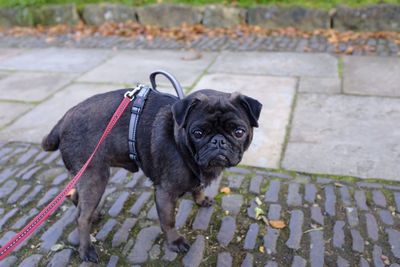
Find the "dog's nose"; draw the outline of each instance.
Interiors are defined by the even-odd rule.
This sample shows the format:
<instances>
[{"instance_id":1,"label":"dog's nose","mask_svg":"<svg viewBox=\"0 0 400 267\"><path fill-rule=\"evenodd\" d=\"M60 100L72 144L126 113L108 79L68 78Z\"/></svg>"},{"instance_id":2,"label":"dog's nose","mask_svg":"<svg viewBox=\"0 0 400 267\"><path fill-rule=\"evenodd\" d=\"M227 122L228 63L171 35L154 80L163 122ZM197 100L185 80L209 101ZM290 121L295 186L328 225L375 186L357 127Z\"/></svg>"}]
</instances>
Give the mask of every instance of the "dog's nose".
<instances>
[{"instance_id":1,"label":"dog's nose","mask_svg":"<svg viewBox=\"0 0 400 267\"><path fill-rule=\"evenodd\" d=\"M216 135L211 139L211 143L217 147L222 148L226 148L226 140L224 136L220 134L217 135Z\"/></svg>"}]
</instances>

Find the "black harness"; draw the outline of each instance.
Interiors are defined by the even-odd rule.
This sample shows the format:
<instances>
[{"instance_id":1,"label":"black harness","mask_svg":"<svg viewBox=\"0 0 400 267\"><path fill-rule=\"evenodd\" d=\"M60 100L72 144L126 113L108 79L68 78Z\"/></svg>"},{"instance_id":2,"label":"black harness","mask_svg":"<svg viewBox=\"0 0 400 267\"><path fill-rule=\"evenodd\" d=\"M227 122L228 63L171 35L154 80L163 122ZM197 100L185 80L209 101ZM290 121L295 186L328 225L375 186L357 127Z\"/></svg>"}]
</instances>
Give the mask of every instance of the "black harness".
<instances>
[{"instance_id":1,"label":"black harness","mask_svg":"<svg viewBox=\"0 0 400 267\"><path fill-rule=\"evenodd\" d=\"M139 162L139 159L136 146L136 140L138 123L140 118L140 115L145 105L146 100L150 91L153 90L157 90L156 80L155 79L158 74L164 75L172 84L180 100L184 97L182 88L180 84L175 77L167 72L162 70L158 70L150 74L150 81L152 85L152 88L141 84L137 85L133 90L126 93L128 96L132 98L132 104L130 121L129 125L128 140L129 155L130 159Z\"/></svg>"},{"instance_id":2,"label":"black harness","mask_svg":"<svg viewBox=\"0 0 400 267\"><path fill-rule=\"evenodd\" d=\"M138 161L138 157L136 147L136 138L138 122L139 122L139 117L142 111L146 101L148 94L149 93L151 89L147 86L139 85L140 88L134 97L133 103L132 104L130 121L129 126L128 140L129 154L130 159L133 160Z\"/></svg>"}]
</instances>

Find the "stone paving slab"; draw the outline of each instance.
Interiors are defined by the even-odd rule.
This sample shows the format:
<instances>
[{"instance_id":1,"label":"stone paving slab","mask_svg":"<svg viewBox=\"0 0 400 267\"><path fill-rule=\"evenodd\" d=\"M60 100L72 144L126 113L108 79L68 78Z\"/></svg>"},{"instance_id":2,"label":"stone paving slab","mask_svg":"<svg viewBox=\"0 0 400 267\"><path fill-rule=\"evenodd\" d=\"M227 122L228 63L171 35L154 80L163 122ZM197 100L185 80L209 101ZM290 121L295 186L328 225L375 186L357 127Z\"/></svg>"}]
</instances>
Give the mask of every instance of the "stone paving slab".
<instances>
[{"instance_id":1,"label":"stone paving slab","mask_svg":"<svg viewBox=\"0 0 400 267\"><path fill-rule=\"evenodd\" d=\"M152 50L124 51L46 48L42 49L0 49L0 106L0 141L23 140L38 143L67 109L93 93L86 95L87 89L97 93L134 85L135 80L148 84L148 74L157 67L168 68L183 84L186 92L203 87L232 91L239 89L249 95L260 99L264 106L260 122L261 127L257 130L250 152L245 154L244 164L255 166L309 171L348 175L392 179L397 169L392 167L398 158L398 144L391 145L397 134L393 124L398 122L398 108L388 109L385 104L391 102L390 98L398 98L396 86L399 58L344 57L343 61L329 54L241 52L208 52ZM328 115L335 121L342 117L341 112L324 113L323 106L300 107L308 102L298 101L296 110L292 103L310 93L337 96L337 108L348 105L352 115L335 124L339 127L336 132L320 140L321 144L315 146L308 143L290 142L291 132L304 121L296 122L298 110L303 108L314 114L314 121L303 117L313 131L306 131L311 139L329 123ZM341 134L348 131L353 136L348 139L365 141L367 149L355 150L355 143L347 142ZM161 90L175 94L164 80L159 80ZM370 108L364 95L373 95L374 103ZM335 161L331 165L326 153L332 154ZM15 93L19 91L29 92L29 97ZM290 157L292 164L287 164L281 159ZM353 94L364 94L355 100ZM361 91L358 84L366 84ZM363 114L365 109L369 109L367 115ZM71 94L71 88L78 89Z\"/></svg>"},{"instance_id":2,"label":"stone paving slab","mask_svg":"<svg viewBox=\"0 0 400 267\"><path fill-rule=\"evenodd\" d=\"M5 48L1 48L0 51L0 60L3 60L9 57L11 57L17 55L23 51L22 49Z\"/></svg>"},{"instance_id":3,"label":"stone paving slab","mask_svg":"<svg viewBox=\"0 0 400 267\"><path fill-rule=\"evenodd\" d=\"M196 85L194 90L205 89L214 89L230 93L237 91L257 99L264 105L260 117L259 122L260 128L255 129L253 140L248 152L244 156L242 164L256 166L274 168L278 168L282 149L286 132L286 128L289 122L291 107L295 92L296 78L290 78L248 75L237 75L216 73L204 75ZM255 85L258 89L254 90Z\"/></svg>"},{"instance_id":4,"label":"stone paving slab","mask_svg":"<svg viewBox=\"0 0 400 267\"><path fill-rule=\"evenodd\" d=\"M1 80L7 77L9 73L5 72L1 72L0 70L0 80Z\"/></svg>"},{"instance_id":5,"label":"stone paving slab","mask_svg":"<svg viewBox=\"0 0 400 267\"><path fill-rule=\"evenodd\" d=\"M13 100L30 102L41 101L45 99L71 82L75 76L70 74L50 73L42 73L20 72L11 74L0 80L0 99L5 100Z\"/></svg>"},{"instance_id":6,"label":"stone paving slab","mask_svg":"<svg viewBox=\"0 0 400 267\"><path fill-rule=\"evenodd\" d=\"M203 53L199 56L195 53L191 52L177 51L163 51L161 50L156 53L152 51L140 50L136 51L125 51L117 52L117 54L105 63L82 76L78 81L93 82L120 83L134 84L138 83L149 83L149 74L155 70L162 69L172 73L180 82L182 86L188 87L192 86L214 59L216 55L215 53ZM162 77L159 77L159 85L170 85L169 81Z\"/></svg>"},{"instance_id":7,"label":"stone paving slab","mask_svg":"<svg viewBox=\"0 0 400 267\"><path fill-rule=\"evenodd\" d=\"M282 165L285 168L300 171L308 171L316 173L325 173L341 175L352 175L367 178L399 179L400 166L398 163L400 159L399 133L400 117L400 99L364 97L336 95L302 94L298 97L294 113L292 129Z\"/></svg>"},{"instance_id":8,"label":"stone paving slab","mask_svg":"<svg viewBox=\"0 0 400 267\"><path fill-rule=\"evenodd\" d=\"M338 77L337 66L337 60L334 56L327 54L313 54L291 53L247 52L221 52L216 61L210 69L210 72L216 72L242 74L260 74L278 76L296 76L319 77L329 77L333 78Z\"/></svg>"},{"instance_id":9,"label":"stone paving slab","mask_svg":"<svg viewBox=\"0 0 400 267\"><path fill-rule=\"evenodd\" d=\"M22 116L23 115L32 108L33 108L33 105L29 104L15 103L4 102L0 102L0 111L1 109L0 118L0 128L10 123L14 120Z\"/></svg>"},{"instance_id":10,"label":"stone paving slab","mask_svg":"<svg viewBox=\"0 0 400 267\"><path fill-rule=\"evenodd\" d=\"M57 93L47 100L43 102L24 115L20 117L11 125L2 131L0 133L0 140L7 141L22 141L40 143L42 139L52 128L68 109L74 106L78 103L91 96L100 93L102 93L116 89L115 85L93 84L80 84L76 83L69 86L63 90Z\"/></svg>"},{"instance_id":11,"label":"stone paving slab","mask_svg":"<svg viewBox=\"0 0 400 267\"><path fill-rule=\"evenodd\" d=\"M360 57L349 57L344 57L343 84L343 89L345 93L361 95L387 96L392 97L400 97L400 58L396 57L390 58Z\"/></svg>"},{"instance_id":12,"label":"stone paving slab","mask_svg":"<svg viewBox=\"0 0 400 267\"><path fill-rule=\"evenodd\" d=\"M224 173L216 187L216 200L210 220L206 220L201 228L193 229L196 220L206 209L194 206L188 193L178 204L178 214L186 214L180 228L192 245L188 253L179 255L170 251L165 247L165 237L160 231L158 219L148 219L148 213L154 208L154 198L145 198L140 211L133 216L129 210L143 192L149 190L145 177L114 169L101 207L102 219L93 225L92 234L97 239L95 246L100 256L100 264L80 263L77 251L75 216L76 208L67 200L19 251L13 253L0 263L0 267L11 266L134 266L138 264L144 266L297 266L395 266L400 260L400 212L400 186L399 182L379 183L364 180L329 177L250 168L231 168ZM12 235L23 227L18 221L37 207L40 200L52 187L61 190L67 180L54 187L54 182L60 175L59 169L63 170L58 153L40 152L38 145L31 145L24 143L5 143L0 149L0 155L4 155L0 168L1 187L8 183L17 184L14 188L0 193L7 196L16 194L22 187L29 185L28 195L39 183L44 189L29 203L17 202L13 205L0 201L0 214L4 217L0 232L0 246L4 244ZM282 229L276 229L248 215L247 210L252 205L262 210L270 220L283 220L287 226ZM27 165L41 166L41 170L35 173L31 179L25 180L14 174L22 171ZM233 177L240 177L240 186L231 187L231 194L220 193L219 189L232 183ZM262 197L272 191L278 194L273 203ZM379 214L384 210L393 223L387 224ZM255 180L259 181L259 194L250 190ZM323 219L313 220L316 210ZM125 187L135 179L139 179L134 186ZM237 211L229 212L236 203ZM111 209L115 210L111 217L107 212ZM28 161L20 159L31 154ZM121 209L113 209L117 205L122 205ZM121 202L121 196L128 198ZM258 203L252 201L258 196ZM229 197L229 205L224 204Z\"/></svg>"},{"instance_id":13,"label":"stone paving slab","mask_svg":"<svg viewBox=\"0 0 400 267\"><path fill-rule=\"evenodd\" d=\"M299 92L312 93L334 94L338 94L341 93L341 79L338 77L334 78L312 77L301 77L299 83Z\"/></svg>"},{"instance_id":14,"label":"stone paving slab","mask_svg":"<svg viewBox=\"0 0 400 267\"><path fill-rule=\"evenodd\" d=\"M71 49L58 49L51 48L47 49L42 49L28 50L24 51L20 54L11 56L0 61L0 70L40 71L51 72L81 73L87 71L100 64L110 56L111 51L99 50Z\"/></svg>"}]
</instances>

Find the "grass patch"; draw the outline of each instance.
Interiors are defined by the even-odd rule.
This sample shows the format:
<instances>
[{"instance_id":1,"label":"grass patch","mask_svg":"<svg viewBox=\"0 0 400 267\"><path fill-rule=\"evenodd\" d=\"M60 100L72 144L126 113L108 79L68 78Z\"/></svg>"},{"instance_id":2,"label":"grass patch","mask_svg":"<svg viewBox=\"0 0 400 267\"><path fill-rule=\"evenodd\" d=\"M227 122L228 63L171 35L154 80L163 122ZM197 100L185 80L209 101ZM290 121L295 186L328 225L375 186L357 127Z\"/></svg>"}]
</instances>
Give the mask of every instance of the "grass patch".
<instances>
[{"instance_id":1,"label":"grass patch","mask_svg":"<svg viewBox=\"0 0 400 267\"><path fill-rule=\"evenodd\" d=\"M344 62L342 57L339 57L337 61L338 63L338 74L340 79L342 80L343 78Z\"/></svg>"},{"instance_id":2,"label":"grass patch","mask_svg":"<svg viewBox=\"0 0 400 267\"><path fill-rule=\"evenodd\" d=\"M298 78L296 78L296 86L295 90L291 104L290 109L289 119L287 125L286 125L284 141L282 147L281 153L279 161L279 166L282 167L285 154L286 154L287 147L289 143L290 139L291 132L293 124L295 110L296 108L299 95L299 90L301 79L299 76Z\"/></svg>"},{"instance_id":3,"label":"grass patch","mask_svg":"<svg viewBox=\"0 0 400 267\"><path fill-rule=\"evenodd\" d=\"M260 4L265 5L271 4L288 6L293 5L298 5L307 7L327 9L332 8L338 5L346 5L354 7L371 4L387 3L396 4L400 4L400 0L346 0L330 0L326 1L316 0L317 1L309 0L196 0L192 1L188 0L165 0L161 3L186 4L196 5L217 4L232 5L244 7L248 7ZM106 1L98 0L74 0L70 1L64 0L0 0L0 6L20 6L24 7L31 6L39 6L47 4L63 4L74 3L78 6L82 6L86 4L103 3L105 2L110 3L116 3L134 6L139 6L161 2L156 0L110 0Z\"/></svg>"}]
</instances>

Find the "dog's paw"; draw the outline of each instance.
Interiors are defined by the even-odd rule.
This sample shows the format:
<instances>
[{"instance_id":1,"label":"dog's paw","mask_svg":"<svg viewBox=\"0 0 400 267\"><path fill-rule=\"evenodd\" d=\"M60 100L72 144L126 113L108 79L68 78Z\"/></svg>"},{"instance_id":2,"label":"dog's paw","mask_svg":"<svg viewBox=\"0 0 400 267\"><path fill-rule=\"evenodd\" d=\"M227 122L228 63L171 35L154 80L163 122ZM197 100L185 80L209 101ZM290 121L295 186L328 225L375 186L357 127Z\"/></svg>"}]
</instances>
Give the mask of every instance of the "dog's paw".
<instances>
[{"instance_id":1,"label":"dog's paw","mask_svg":"<svg viewBox=\"0 0 400 267\"><path fill-rule=\"evenodd\" d=\"M198 206L203 207L211 207L214 203L215 202L214 199L207 196L205 196L204 199L198 202L197 203Z\"/></svg>"},{"instance_id":2,"label":"dog's paw","mask_svg":"<svg viewBox=\"0 0 400 267\"><path fill-rule=\"evenodd\" d=\"M168 248L172 251L179 253L180 252L186 252L190 249L190 245L186 240L184 237L180 236L180 237L168 244Z\"/></svg>"},{"instance_id":3,"label":"dog's paw","mask_svg":"<svg viewBox=\"0 0 400 267\"><path fill-rule=\"evenodd\" d=\"M81 249L79 249L79 253L80 255L81 261L87 261L95 263L99 263L99 258L94 246L93 245L89 245L89 246L85 251L81 251Z\"/></svg>"}]
</instances>

